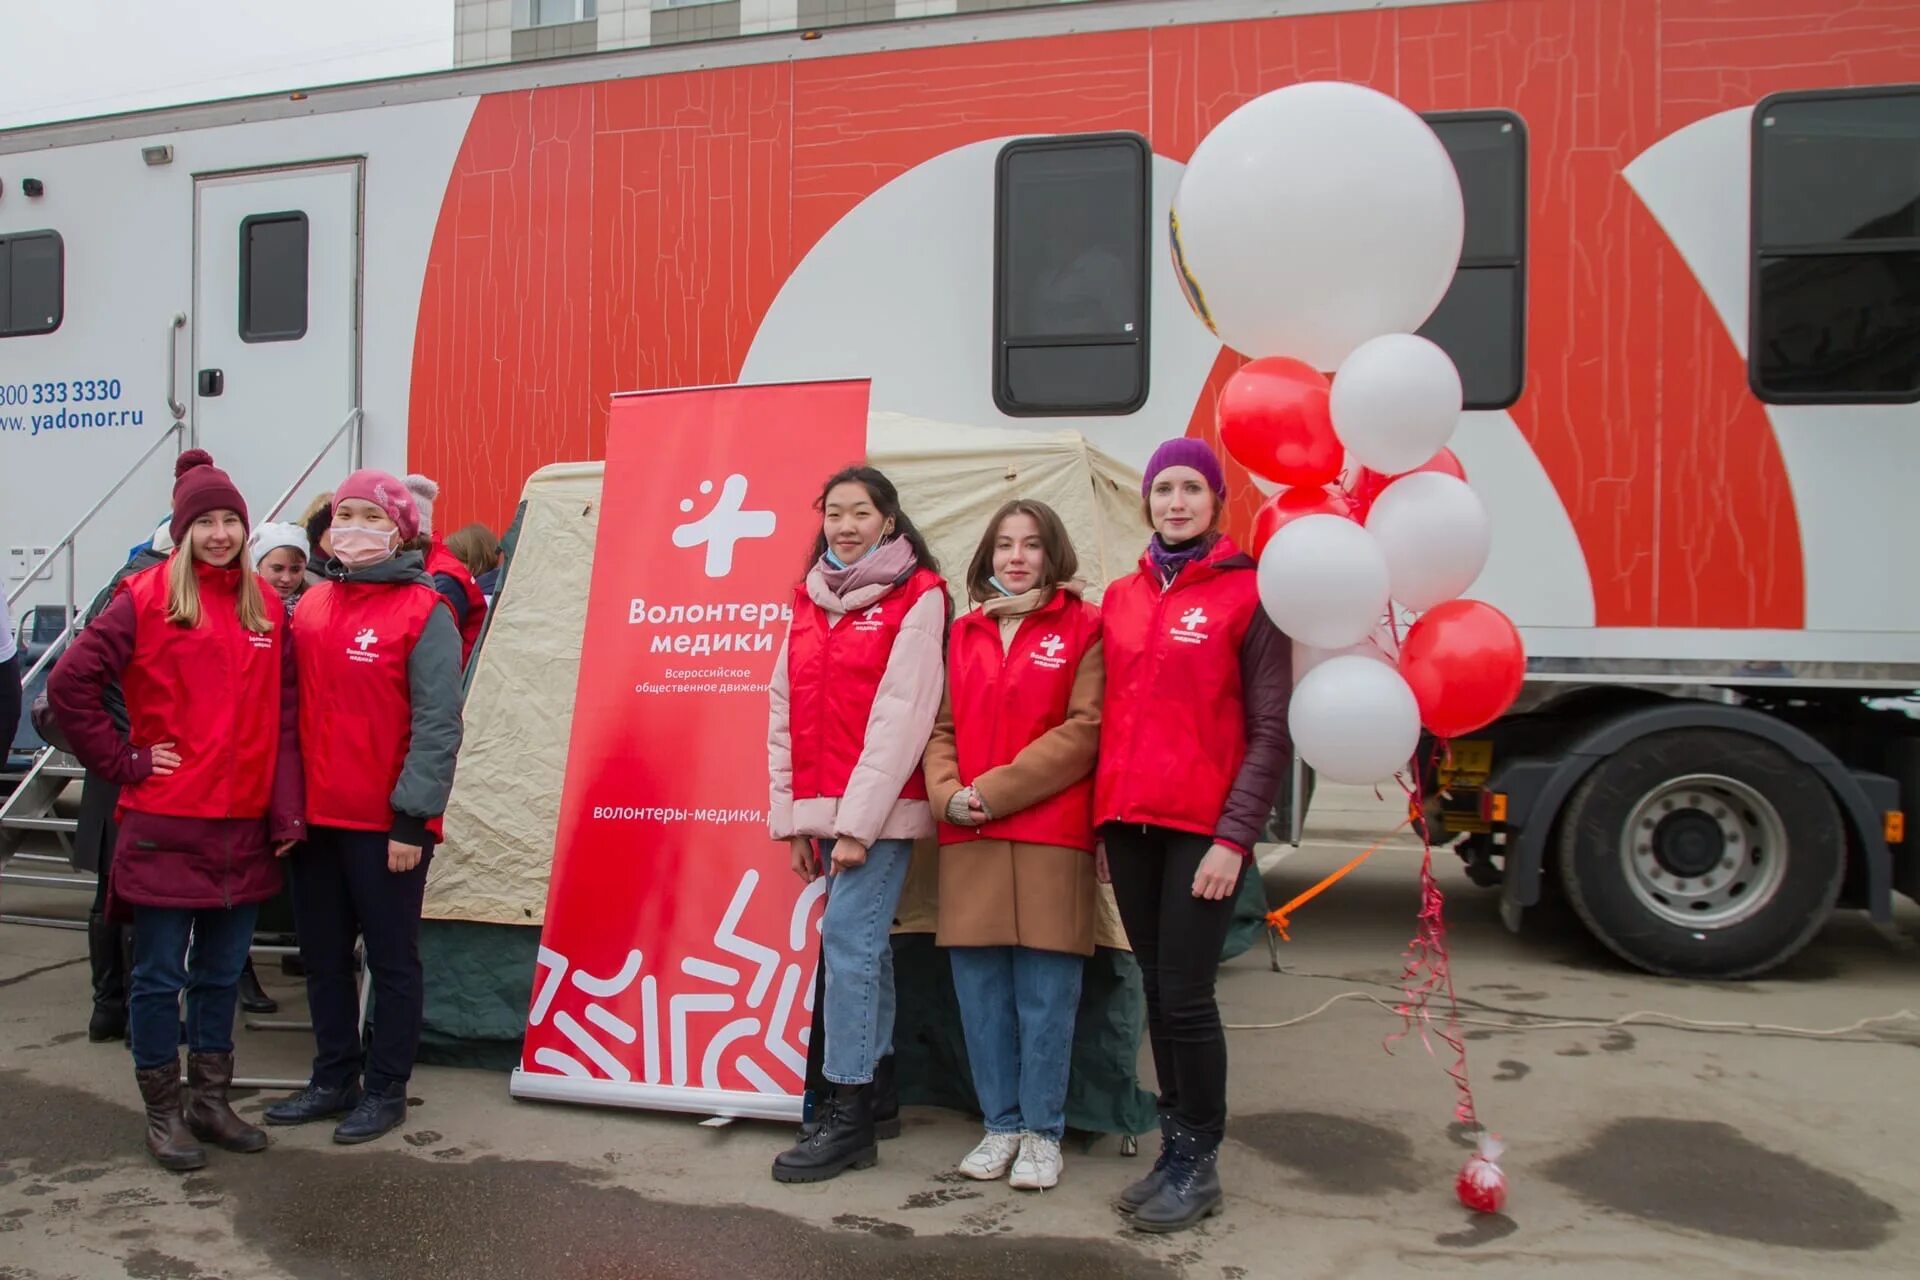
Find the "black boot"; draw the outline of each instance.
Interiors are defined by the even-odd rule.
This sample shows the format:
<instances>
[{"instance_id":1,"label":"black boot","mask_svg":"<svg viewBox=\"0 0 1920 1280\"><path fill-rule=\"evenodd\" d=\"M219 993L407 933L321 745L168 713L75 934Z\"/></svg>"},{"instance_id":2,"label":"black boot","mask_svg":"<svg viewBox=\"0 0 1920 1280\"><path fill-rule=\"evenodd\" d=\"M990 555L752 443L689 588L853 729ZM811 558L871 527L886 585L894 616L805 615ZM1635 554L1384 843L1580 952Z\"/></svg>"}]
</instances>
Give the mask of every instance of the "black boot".
<instances>
[{"instance_id":1,"label":"black boot","mask_svg":"<svg viewBox=\"0 0 1920 1280\"><path fill-rule=\"evenodd\" d=\"M277 1001L265 993L259 981L250 957L244 966L239 985L239 1002L242 1009L249 1014L270 1014L278 1012L279 1006Z\"/></svg>"},{"instance_id":2,"label":"black boot","mask_svg":"<svg viewBox=\"0 0 1920 1280\"><path fill-rule=\"evenodd\" d=\"M88 945L93 995L93 1004L87 1032L89 1041L95 1043L125 1039L127 1027L127 967L121 927L110 922L102 914L91 914L88 919Z\"/></svg>"},{"instance_id":3,"label":"black boot","mask_svg":"<svg viewBox=\"0 0 1920 1280\"><path fill-rule=\"evenodd\" d=\"M902 1132L902 1124L899 1114L899 1093L895 1057L890 1053L877 1061L874 1076L873 1110L875 1137L881 1140L898 1138Z\"/></svg>"},{"instance_id":4,"label":"black boot","mask_svg":"<svg viewBox=\"0 0 1920 1280\"><path fill-rule=\"evenodd\" d=\"M349 1145L367 1142L378 1138L406 1122L408 1107L405 1083L390 1084L379 1091L368 1090L356 1108L333 1130L334 1143Z\"/></svg>"},{"instance_id":5,"label":"black boot","mask_svg":"<svg viewBox=\"0 0 1920 1280\"><path fill-rule=\"evenodd\" d=\"M263 1117L269 1125L282 1126L297 1125L344 1116L353 1111L362 1101L362 1087L357 1079L336 1087L326 1087L311 1083L299 1093L267 1108Z\"/></svg>"},{"instance_id":6,"label":"black boot","mask_svg":"<svg viewBox=\"0 0 1920 1280\"><path fill-rule=\"evenodd\" d=\"M824 1111L819 1128L792 1148L776 1157L772 1167L774 1180L784 1183L805 1183L829 1180L846 1170L871 1168L877 1161L872 1104L873 1087L870 1083L859 1085L836 1084L824 1102Z\"/></svg>"},{"instance_id":7,"label":"black boot","mask_svg":"<svg viewBox=\"0 0 1920 1280\"><path fill-rule=\"evenodd\" d=\"M1164 1171L1162 1187L1132 1215L1131 1225L1138 1230L1154 1233L1169 1233L1186 1229L1221 1211L1222 1196L1217 1163L1220 1137L1196 1133L1175 1122L1173 1152Z\"/></svg>"},{"instance_id":8,"label":"black boot","mask_svg":"<svg viewBox=\"0 0 1920 1280\"><path fill-rule=\"evenodd\" d=\"M1174 1127L1170 1112L1162 1110L1158 1113L1162 1140L1161 1149L1153 1165L1147 1174L1122 1190L1116 1199L1115 1206L1121 1213L1131 1215L1157 1194L1164 1182L1165 1171L1172 1157L1174 1146Z\"/></svg>"}]
</instances>

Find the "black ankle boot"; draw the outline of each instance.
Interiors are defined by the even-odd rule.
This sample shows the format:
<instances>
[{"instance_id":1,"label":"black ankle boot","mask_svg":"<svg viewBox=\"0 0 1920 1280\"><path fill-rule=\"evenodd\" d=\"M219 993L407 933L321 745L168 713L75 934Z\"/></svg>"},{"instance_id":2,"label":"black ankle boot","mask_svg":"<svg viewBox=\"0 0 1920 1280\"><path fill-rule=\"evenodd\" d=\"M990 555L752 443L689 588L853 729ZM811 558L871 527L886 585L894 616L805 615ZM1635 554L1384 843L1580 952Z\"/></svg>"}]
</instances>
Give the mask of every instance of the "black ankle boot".
<instances>
[{"instance_id":1,"label":"black ankle boot","mask_svg":"<svg viewBox=\"0 0 1920 1280\"><path fill-rule=\"evenodd\" d=\"M93 994L93 1004L87 1031L89 1041L95 1043L125 1039L127 1027L127 969L122 927L108 921L103 915L93 914L88 917L88 946Z\"/></svg>"},{"instance_id":2,"label":"black ankle boot","mask_svg":"<svg viewBox=\"0 0 1920 1280\"><path fill-rule=\"evenodd\" d=\"M873 1083L873 1112L875 1135L878 1140L898 1139L902 1132L902 1124L899 1113L900 1103L895 1057L890 1053L877 1061Z\"/></svg>"},{"instance_id":3,"label":"black ankle boot","mask_svg":"<svg viewBox=\"0 0 1920 1280\"><path fill-rule=\"evenodd\" d=\"M873 1087L870 1083L858 1085L836 1084L823 1102L824 1110L817 1130L774 1159L773 1178L782 1183L804 1183L830 1180L846 1170L870 1168L878 1161L872 1109Z\"/></svg>"},{"instance_id":4,"label":"black ankle boot","mask_svg":"<svg viewBox=\"0 0 1920 1280\"><path fill-rule=\"evenodd\" d=\"M259 981L251 959L244 966L239 985L239 1002L242 1009L248 1014L271 1014L279 1011L278 1002L266 994Z\"/></svg>"},{"instance_id":5,"label":"black ankle boot","mask_svg":"<svg viewBox=\"0 0 1920 1280\"><path fill-rule=\"evenodd\" d=\"M1154 1233L1171 1233L1192 1227L1221 1210L1222 1196L1217 1163L1220 1137L1196 1133L1175 1122L1171 1156L1164 1171L1161 1188L1132 1214L1131 1225L1138 1230Z\"/></svg>"},{"instance_id":6,"label":"black ankle boot","mask_svg":"<svg viewBox=\"0 0 1920 1280\"><path fill-rule=\"evenodd\" d=\"M269 1125L281 1126L296 1125L343 1116L353 1111L361 1102L362 1090L358 1079L340 1086L329 1087L311 1083L302 1091L267 1108L263 1117Z\"/></svg>"},{"instance_id":7,"label":"black ankle boot","mask_svg":"<svg viewBox=\"0 0 1920 1280\"><path fill-rule=\"evenodd\" d=\"M359 1144L376 1139L406 1122L408 1107L405 1083L388 1085L377 1092L371 1089L366 1092L358 1105L333 1131L333 1142L345 1145Z\"/></svg>"},{"instance_id":8,"label":"black ankle boot","mask_svg":"<svg viewBox=\"0 0 1920 1280\"><path fill-rule=\"evenodd\" d=\"M1164 1182L1164 1175L1173 1153L1174 1145L1174 1126L1170 1112L1163 1110L1158 1113L1162 1143L1158 1156L1147 1174L1122 1190L1116 1198L1115 1207L1123 1214L1132 1215L1157 1194Z\"/></svg>"}]
</instances>

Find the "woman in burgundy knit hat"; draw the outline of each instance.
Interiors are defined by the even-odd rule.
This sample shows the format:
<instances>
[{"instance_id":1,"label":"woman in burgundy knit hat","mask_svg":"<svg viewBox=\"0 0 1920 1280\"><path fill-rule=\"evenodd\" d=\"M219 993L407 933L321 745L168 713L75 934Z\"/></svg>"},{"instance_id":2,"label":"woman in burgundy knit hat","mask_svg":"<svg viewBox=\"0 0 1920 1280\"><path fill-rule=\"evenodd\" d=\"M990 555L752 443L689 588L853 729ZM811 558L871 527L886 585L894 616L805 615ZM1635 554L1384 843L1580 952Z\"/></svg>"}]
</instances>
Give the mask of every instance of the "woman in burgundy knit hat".
<instances>
[{"instance_id":1,"label":"woman in burgundy knit hat","mask_svg":"<svg viewBox=\"0 0 1920 1280\"><path fill-rule=\"evenodd\" d=\"M108 916L132 919L135 927L128 1038L146 1111L148 1152L168 1170L193 1170L207 1163L203 1142L241 1153L263 1150L268 1136L233 1113L226 1097L233 1073L233 1028L240 976L249 954L258 904L277 895L282 885L280 858L304 835L303 779L297 737L297 678L286 611L254 572L247 553L248 518L244 499L207 453L193 448L177 459L169 560L126 578L105 610L81 632L51 673L47 693L58 723L86 768L119 785L119 827L107 892ZM123 689L131 731L122 736L102 701L109 684ZM178 1051L181 995L184 991L189 1084L183 1106Z\"/></svg>"}]
</instances>

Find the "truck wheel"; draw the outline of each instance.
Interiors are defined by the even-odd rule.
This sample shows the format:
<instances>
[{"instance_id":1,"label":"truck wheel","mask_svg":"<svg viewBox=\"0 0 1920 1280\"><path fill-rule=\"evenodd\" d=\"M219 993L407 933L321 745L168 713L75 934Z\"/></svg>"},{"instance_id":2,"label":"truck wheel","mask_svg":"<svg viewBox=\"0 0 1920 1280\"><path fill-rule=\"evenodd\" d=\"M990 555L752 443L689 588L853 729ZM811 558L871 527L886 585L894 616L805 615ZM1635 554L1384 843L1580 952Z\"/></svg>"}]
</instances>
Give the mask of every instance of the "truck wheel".
<instances>
[{"instance_id":1,"label":"truck wheel","mask_svg":"<svg viewBox=\"0 0 1920 1280\"><path fill-rule=\"evenodd\" d=\"M1846 866L1846 842L1837 805L1820 775L1760 738L1727 730L1679 729L1640 738L1596 766L1571 796L1561 822L1557 852L1560 879L1574 908L1593 935L1627 962L1660 975L1735 978L1753 977L1783 962L1802 948L1822 926L1839 894Z\"/></svg>"}]
</instances>

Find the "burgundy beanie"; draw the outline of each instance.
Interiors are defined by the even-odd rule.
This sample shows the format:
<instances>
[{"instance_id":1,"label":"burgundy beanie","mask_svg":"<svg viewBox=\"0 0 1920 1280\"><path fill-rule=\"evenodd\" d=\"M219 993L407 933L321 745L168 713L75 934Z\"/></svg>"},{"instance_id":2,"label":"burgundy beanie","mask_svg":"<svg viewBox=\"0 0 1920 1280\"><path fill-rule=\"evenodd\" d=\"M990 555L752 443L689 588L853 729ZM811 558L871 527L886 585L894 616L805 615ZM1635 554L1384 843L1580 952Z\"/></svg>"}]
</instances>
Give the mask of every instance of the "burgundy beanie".
<instances>
[{"instance_id":1,"label":"burgundy beanie","mask_svg":"<svg viewBox=\"0 0 1920 1280\"><path fill-rule=\"evenodd\" d=\"M420 514L413 495L402 481L388 473L374 469L362 469L351 474L333 493L333 505L336 512L341 501L356 499L370 503L382 509L395 524L402 542L412 540L420 532Z\"/></svg>"},{"instance_id":2,"label":"burgundy beanie","mask_svg":"<svg viewBox=\"0 0 1920 1280\"><path fill-rule=\"evenodd\" d=\"M1219 458L1204 441L1188 436L1165 441L1153 453L1144 474L1142 490L1143 497L1148 496L1159 473L1171 467L1187 466L1199 473L1217 497L1224 499L1226 495L1224 472Z\"/></svg>"},{"instance_id":3,"label":"burgundy beanie","mask_svg":"<svg viewBox=\"0 0 1920 1280\"><path fill-rule=\"evenodd\" d=\"M173 508L169 529L174 545L178 547L186 543L188 530L198 517L217 510L231 510L237 513L244 525L250 525L247 507L243 498L227 473L215 466L211 454L195 447L182 452L176 460Z\"/></svg>"}]
</instances>

